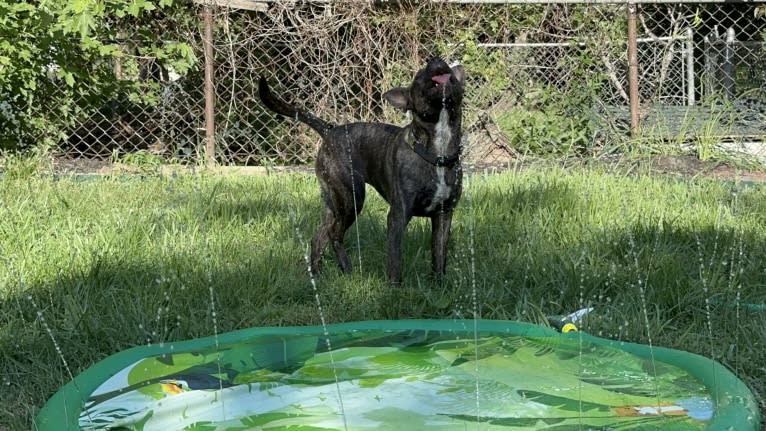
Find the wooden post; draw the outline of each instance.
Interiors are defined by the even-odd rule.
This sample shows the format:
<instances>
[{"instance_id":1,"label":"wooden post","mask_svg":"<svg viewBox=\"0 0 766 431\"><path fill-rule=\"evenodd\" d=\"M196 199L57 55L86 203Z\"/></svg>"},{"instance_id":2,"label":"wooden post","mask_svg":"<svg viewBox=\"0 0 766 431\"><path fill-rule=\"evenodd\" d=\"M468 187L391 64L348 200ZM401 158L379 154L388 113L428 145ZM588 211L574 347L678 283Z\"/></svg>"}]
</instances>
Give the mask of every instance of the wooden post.
<instances>
[{"instance_id":1,"label":"wooden post","mask_svg":"<svg viewBox=\"0 0 766 431\"><path fill-rule=\"evenodd\" d=\"M628 3L628 36L627 45L629 69L628 71L631 132L632 138L637 136L639 125L639 114L640 104L638 86L638 65L637 42L637 25L636 21L637 11L637 7L635 3Z\"/></svg>"},{"instance_id":2,"label":"wooden post","mask_svg":"<svg viewBox=\"0 0 766 431\"><path fill-rule=\"evenodd\" d=\"M687 95L687 102L688 106L695 106L695 74L694 67L695 63L694 54L694 45L693 38L694 34L692 29L690 26L687 30L686 51Z\"/></svg>"},{"instance_id":3,"label":"wooden post","mask_svg":"<svg viewBox=\"0 0 766 431\"><path fill-rule=\"evenodd\" d=\"M214 80L214 65L213 36L213 16L210 5L204 8L204 37L203 37L205 77L204 85L205 109L206 151L206 163L208 167L213 167L215 163L215 92L213 84Z\"/></svg>"},{"instance_id":4,"label":"wooden post","mask_svg":"<svg viewBox=\"0 0 766 431\"><path fill-rule=\"evenodd\" d=\"M734 60L735 54L734 50L735 34L734 28L727 28L725 43L724 62L722 67L724 72L724 88L727 100L733 100L735 96L735 69Z\"/></svg>"}]
</instances>

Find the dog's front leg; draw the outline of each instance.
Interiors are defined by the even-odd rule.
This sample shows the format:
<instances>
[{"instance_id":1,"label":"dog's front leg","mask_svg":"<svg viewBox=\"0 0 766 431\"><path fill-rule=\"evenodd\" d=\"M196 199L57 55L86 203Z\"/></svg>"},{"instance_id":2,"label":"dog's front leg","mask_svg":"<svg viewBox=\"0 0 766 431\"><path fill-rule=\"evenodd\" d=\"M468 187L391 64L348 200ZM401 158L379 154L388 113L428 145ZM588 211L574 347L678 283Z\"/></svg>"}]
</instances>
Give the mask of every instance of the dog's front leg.
<instances>
[{"instance_id":1,"label":"dog's front leg","mask_svg":"<svg viewBox=\"0 0 766 431\"><path fill-rule=\"evenodd\" d=\"M393 205L388 213L387 226L388 258L388 278L391 285L400 286L402 279L402 271L401 267L404 232L409 220L403 209Z\"/></svg>"},{"instance_id":2,"label":"dog's front leg","mask_svg":"<svg viewBox=\"0 0 766 431\"><path fill-rule=\"evenodd\" d=\"M432 227L432 239L431 243L432 253L432 271L438 275L442 275L446 273L446 266L447 252L452 216L452 211L447 212L440 212L431 217Z\"/></svg>"}]
</instances>

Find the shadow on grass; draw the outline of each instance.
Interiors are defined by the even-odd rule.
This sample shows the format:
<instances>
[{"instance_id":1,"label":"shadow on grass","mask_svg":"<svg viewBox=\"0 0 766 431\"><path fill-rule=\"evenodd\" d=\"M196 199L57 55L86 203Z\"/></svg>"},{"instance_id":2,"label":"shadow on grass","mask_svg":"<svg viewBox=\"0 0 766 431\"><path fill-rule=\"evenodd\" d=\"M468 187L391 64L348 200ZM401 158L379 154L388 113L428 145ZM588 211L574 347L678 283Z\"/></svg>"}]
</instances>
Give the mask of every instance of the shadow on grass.
<instances>
[{"instance_id":1,"label":"shadow on grass","mask_svg":"<svg viewBox=\"0 0 766 431\"><path fill-rule=\"evenodd\" d=\"M764 400L766 373L761 365L766 359L766 314L713 304L764 302L764 268L761 258L766 252L763 230L754 222L735 227L710 223L688 226L670 218L633 209L628 219L615 212L601 228L588 218L592 201L566 180L552 180L496 186L473 181L456 213L447 277L441 281L430 276L430 225L426 219L412 221L406 234L404 256L405 288L396 290L385 285L385 203L371 191L357 226L350 228L345 243L353 263L363 262L350 276L339 274L332 254L325 254L325 271L316 281L326 322L411 318L498 318L538 322L546 314L561 314L591 305L596 309L582 327L595 335L692 351L716 359L737 373ZM4 378L0 394L0 427L27 429L38 409L70 377L108 355L133 346L194 338L252 326L317 325L321 318L296 228L309 240L319 219L320 205L312 179L301 179L310 186L291 192L287 183L217 185L171 201L169 211L177 210L181 215L158 214L157 229L172 229L166 218L198 219L200 240L184 246L119 244L86 257L83 265L63 270L53 280L16 287L0 306L0 361ZM730 192L703 198L724 203L749 216L764 209L764 200L750 194L732 199ZM216 234L224 226L234 226L229 235Z\"/></svg>"}]
</instances>

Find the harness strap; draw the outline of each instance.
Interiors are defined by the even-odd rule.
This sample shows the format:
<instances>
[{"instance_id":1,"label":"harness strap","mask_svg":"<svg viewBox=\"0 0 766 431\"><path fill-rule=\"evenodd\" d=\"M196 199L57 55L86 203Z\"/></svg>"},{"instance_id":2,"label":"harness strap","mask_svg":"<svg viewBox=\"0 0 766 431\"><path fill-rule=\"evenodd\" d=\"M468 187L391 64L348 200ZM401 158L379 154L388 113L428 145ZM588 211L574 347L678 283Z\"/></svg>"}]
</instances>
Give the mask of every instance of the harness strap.
<instances>
[{"instance_id":1,"label":"harness strap","mask_svg":"<svg viewBox=\"0 0 766 431\"><path fill-rule=\"evenodd\" d=\"M460 146L455 153L449 156L436 156L428 152L426 146L424 145L415 138L411 130L408 134L408 142L415 153L430 164L436 167L445 167L450 168L458 162L461 154L462 149Z\"/></svg>"}]
</instances>

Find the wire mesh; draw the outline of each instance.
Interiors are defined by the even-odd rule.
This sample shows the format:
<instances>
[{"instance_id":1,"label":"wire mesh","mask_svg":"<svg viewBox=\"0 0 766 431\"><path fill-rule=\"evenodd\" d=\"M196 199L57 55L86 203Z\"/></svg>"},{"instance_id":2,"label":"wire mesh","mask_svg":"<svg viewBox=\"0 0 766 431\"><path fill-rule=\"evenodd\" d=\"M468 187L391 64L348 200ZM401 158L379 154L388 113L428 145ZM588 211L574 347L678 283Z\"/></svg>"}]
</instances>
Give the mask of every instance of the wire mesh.
<instances>
[{"instance_id":1,"label":"wire mesh","mask_svg":"<svg viewBox=\"0 0 766 431\"><path fill-rule=\"evenodd\" d=\"M405 85L429 56L438 55L467 67L468 79L464 125L467 162L479 164L501 164L521 154L600 154L614 150L630 140L628 103L627 10L626 3L485 3L305 1L261 3L257 11L209 6L214 14L215 157L218 163L243 165L302 164L313 160L319 138L309 129L293 121L279 119L262 107L257 96L257 77L264 75L278 94L331 122L382 121L403 125L407 118L384 104L382 93L393 86ZM758 3L640 3L637 11L641 136L694 146L705 140L739 145L766 137L766 19L758 14ZM200 65L179 76L165 60L134 48L145 42L133 34L115 43L130 55L104 59L110 84L83 82L75 92L52 73L43 84L48 102L28 107L21 101L0 97L0 118L5 122L0 142L53 143L65 156L106 159L142 150L170 159L192 162L204 160L204 77L200 9L189 11L192 25L168 30L168 37L187 42L194 50ZM756 157L766 158L766 152L747 144Z\"/></svg>"}]
</instances>

